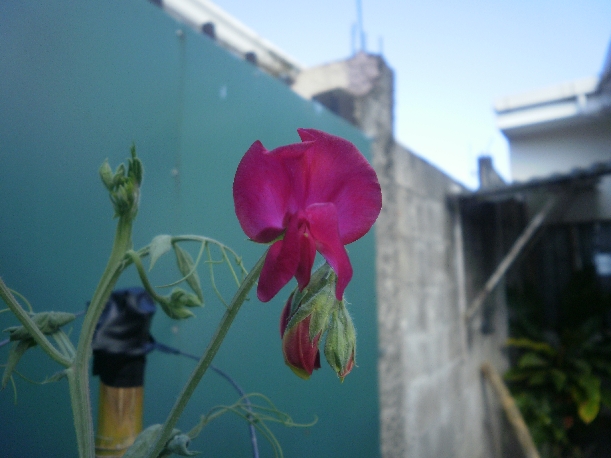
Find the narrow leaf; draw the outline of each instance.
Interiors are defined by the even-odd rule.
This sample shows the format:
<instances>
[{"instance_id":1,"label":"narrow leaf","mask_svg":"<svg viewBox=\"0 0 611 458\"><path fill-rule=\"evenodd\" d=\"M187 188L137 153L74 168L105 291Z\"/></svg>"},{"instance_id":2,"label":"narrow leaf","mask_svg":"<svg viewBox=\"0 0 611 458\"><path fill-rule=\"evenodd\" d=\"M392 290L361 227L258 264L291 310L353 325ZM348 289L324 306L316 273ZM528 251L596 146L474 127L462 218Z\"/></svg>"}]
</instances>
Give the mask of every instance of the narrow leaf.
<instances>
[{"instance_id":1,"label":"narrow leaf","mask_svg":"<svg viewBox=\"0 0 611 458\"><path fill-rule=\"evenodd\" d=\"M600 400L592 399L588 399L587 401L583 402L579 405L578 412L579 416L584 423L587 424L591 423L597 416L599 412L600 408Z\"/></svg>"},{"instance_id":2,"label":"narrow leaf","mask_svg":"<svg viewBox=\"0 0 611 458\"><path fill-rule=\"evenodd\" d=\"M550 365L548 361L537 354L533 352L528 352L521 357L518 363L518 367L520 368L541 367Z\"/></svg>"},{"instance_id":3,"label":"narrow leaf","mask_svg":"<svg viewBox=\"0 0 611 458\"><path fill-rule=\"evenodd\" d=\"M174 244L174 249L178 267L183 276L185 276L188 284L197 296L202 304L204 300L197 270L191 255L186 251L181 248L178 244Z\"/></svg>"},{"instance_id":4,"label":"narrow leaf","mask_svg":"<svg viewBox=\"0 0 611 458\"><path fill-rule=\"evenodd\" d=\"M150 264L149 271L151 270L158 259L172 248L171 239L171 235L157 235L152 241L149 247Z\"/></svg>"},{"instance_id":5,"label":"narrow leaf","mask_svg":"<svg viewBox=\"0 0 611 458\"><path fill-rule=\"evenodd\" d=\"M21 340L14 344L11 348L5 368L2 379L1 384L1 388L4 389L10 378L14 369L21 358L26 351L30 348L36 345L35 341L32 339L27 339L25 340Z\"/></svg>"}]
</instances>

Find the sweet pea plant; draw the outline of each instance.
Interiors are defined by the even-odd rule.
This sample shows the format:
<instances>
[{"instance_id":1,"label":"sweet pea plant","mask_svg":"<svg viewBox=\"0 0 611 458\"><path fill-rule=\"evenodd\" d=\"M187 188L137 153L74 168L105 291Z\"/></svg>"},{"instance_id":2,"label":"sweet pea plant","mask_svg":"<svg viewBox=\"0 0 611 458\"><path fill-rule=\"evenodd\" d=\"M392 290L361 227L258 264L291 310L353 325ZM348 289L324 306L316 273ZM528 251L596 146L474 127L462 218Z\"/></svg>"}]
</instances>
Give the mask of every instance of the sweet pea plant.
<instances>
[{"instance_id":1,"label":"sweet pea plant","mask_svg":"<svg viewBox=\"0 0 611 458\"><path fill-rule=\"evenodd\" d=\"M100 176L109 193L118 222L111 255L85 315L76 348L61 327L74 320L74 315L62 312L27 312L15 296L29 306L24 298L12 290L0 279L0 296L21 324L7 330L13 343L2 382L6 386L19 359L27 349L37 345L64 369L54 379L65 377L68 381L79 457L94 458L94 437L89 385L89 365L92 338L100 315L117 281L124 270L134 264L145 289L171 319L184 319L193 315L191 309L204 303L196 267L205 252L211 261L210 247L218 249L239 285L207 347L178 397L164 424L153 425L143 431L124 456L156 458L176 454L189 456L195 453L187 449L188 442L215 414L206 417L190 432L184 433L174 428L190 398L213 359L249 292L258 280L257 295L262 302L270 301L294 276L298 282L281 313L280 331L285 362L299 377L308 378L320 365L319 345L326 332L324 355L341 381L356 365L356 340L354 326L346 307L344 292L351 279L353 271L345 246L357 240L369 231L379 214L382 203L381 190L374 170L353 144L341 138L313 129L298 129L301 142L267 151L258 140L248 150L238 165L233 185L233 194L237 218L245 234L253 241L271 245L247 274L236 252L213 239L199 236L158 236L148 245L138 250L132 248L132 228L138 209L143 167L133 148L127 167L122 164L113 172L107 162L101 166ZM182 278L172 284L187 283L191 292L176 287L168 296L161 295L148 279L142 260L149 257L151 268L158 258L173 248ZM185 242L198 242L202 247L195 262L179 245ZM317 251L327 261L312 274ZM268 430L249 413L246 418L267 435Z\"/></svg>"}]
</instances>

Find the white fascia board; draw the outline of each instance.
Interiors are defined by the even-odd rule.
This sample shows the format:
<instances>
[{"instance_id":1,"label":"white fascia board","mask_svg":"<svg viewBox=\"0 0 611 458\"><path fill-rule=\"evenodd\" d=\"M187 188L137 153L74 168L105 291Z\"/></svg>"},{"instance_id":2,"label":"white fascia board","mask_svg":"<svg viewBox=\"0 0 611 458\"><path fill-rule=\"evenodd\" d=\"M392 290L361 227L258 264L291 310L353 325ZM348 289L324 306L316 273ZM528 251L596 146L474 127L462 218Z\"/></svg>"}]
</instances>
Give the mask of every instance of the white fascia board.
<instances>
[{"instance_id":1,"label":"white fascia board","mask_svg":"<svg viewBox=\"0 0 611 458\"><path fill-rule=\"evenodd\" d=\"M599 77L593 76L551 86L545 88L505 97L497 100L494 104L495 111L500 114L509 111L547 104L591 94L595 92L599 83Z\"/></svg>"},{"instance_id":2,"label":"white fascia board","mask_svg":"<svg viewBox=\"0 0 611 458\"><path fill-rule=\"evenodd\" d=\"M557 103L556 104L530 108L530 109L517 110L505 113L501 113L497 115L497 125L499 129L503 131L515 128L548 122L556 121L562 119L573 117L578 115L581 111L579 105L575 101L571 102Z\"/></svg>"},{"instance_id":3,"label":"white fascia board","mask_svg":"<svg viewBox=\"0 0 611 458\"><path fill-rule=\"evenodd\" d=\"M161 5L171 16L201 32L201 27L208 22L214 24L216 38L219 43L242 55L251 52L257 56L257 65L277 76L294 76L302 70L302 65L269 42L258 35L239 21L208 0L162 0Z\"/></svg>"}]
</instances>

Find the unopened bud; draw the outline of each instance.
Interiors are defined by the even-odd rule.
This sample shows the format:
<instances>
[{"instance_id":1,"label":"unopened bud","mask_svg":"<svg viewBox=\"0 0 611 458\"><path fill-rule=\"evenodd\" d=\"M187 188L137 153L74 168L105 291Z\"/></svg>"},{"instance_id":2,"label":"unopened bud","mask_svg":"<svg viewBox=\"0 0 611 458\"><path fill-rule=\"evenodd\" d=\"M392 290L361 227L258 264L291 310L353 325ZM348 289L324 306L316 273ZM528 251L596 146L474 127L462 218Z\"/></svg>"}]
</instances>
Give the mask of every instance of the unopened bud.
<instances>
[{"instance_id":1,"label":"unopened bud","mask_svg":"<svg viewBox=\"0 0 611 458\"><path fill-rule=\"evenodd\" d=\"M351 371L355 364L356 342L356 332L351 318L342 300L333 311L325 344L325 357L330 365L338 375L341 381Z\"/></svg>"}]
</instances>

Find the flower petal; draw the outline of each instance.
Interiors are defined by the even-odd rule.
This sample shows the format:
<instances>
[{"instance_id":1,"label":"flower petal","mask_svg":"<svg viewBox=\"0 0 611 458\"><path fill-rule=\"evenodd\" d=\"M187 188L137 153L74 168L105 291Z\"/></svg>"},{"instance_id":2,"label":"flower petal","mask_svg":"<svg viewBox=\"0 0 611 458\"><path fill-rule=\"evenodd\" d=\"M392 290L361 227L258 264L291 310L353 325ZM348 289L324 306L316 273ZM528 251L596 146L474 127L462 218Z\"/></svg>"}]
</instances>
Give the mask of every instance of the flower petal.
<instances>
[{"instance_id":1,"label":"flower petal","mask_svg":"<svg viewBox=\"0 0 611 458\"><path fill-rule=\"evenodd\" d=\"M337 210L337 219L341 241L345 245L358 239L368 232L380 213L382 202L381 189L375 172L366 159L350 141L314 129L297 129L303 142L311 143L311 147L306 151L304 167L308 174L305 206L317 203L332 202Z\"/></svg>"},{"instance_id":2,"label":"flower petal","mask_svg":"<svg viewBox=\"0 0 611 458\"><path fill-rule=\"evenodd\" d=\"M273 298L291 279L296 273L300 260L300 243L299 222L298 218L294 217L290 219L283 239L275 242L270 248L265 260L259 279L257 294L259 299L263 302L267 302Z\"/></svg>"},{"instance_id":3,"label":"flower petal","mask_svg":"<svg viewBox=\"0 0 611 458\"><path fill-rule=\"evenodd\" d=\"M336 206L330 203L310 205L306 210L312 236L316 241L316 248L327 261L336 273L338 278L336 288L336 298L341 301L345 289L352 277L353 272L348 255L340 237L338 226L338 216Z\"/></svg>"},{"instance_id":4,"label":"flower petal","mask_svg":"<svg viewBox=\"0 0 611 458\"><path fill-rule=\"evenodd\" d=\"M316 243L312 236L307 231L300 231L300 259L295 276L297 280L299 289L302 290L309 284L311 276L312 269L316 255Z\"/></svg>"},{"instance_id":5,"label":"flower petal","mask_svg":"<svg viewBox=\"0 0 611 458\"><path fill-rule=\"evenodd\" d=\"M238 165L233 185L233 194L236 214L242 228L248 237L259 243L269 243L280 235L284 229L285 218L289 205L294 206L295 195L304 193L296 187L296 182L303 181L295 178L295 171L301 168L294 165L309 147L309 143L301 143L284 146L270 152L265 149L261 142L257 141L248 150Z\"/></svg>"},{"instance_id":6,"label":"flower petal","mask_svg":"<svg viewBox=\"0 0 611 458\"><path fill-rule=\"evenodd\" d=\"M308 379L314 370L320 368L320 353L318 347L320 338L320 334L315 337L313 341L310 341L309 336L310 315L282 335L282 345L285 362L293 371L295 374L304 379Z\"/></svg>"}]
</instances>

